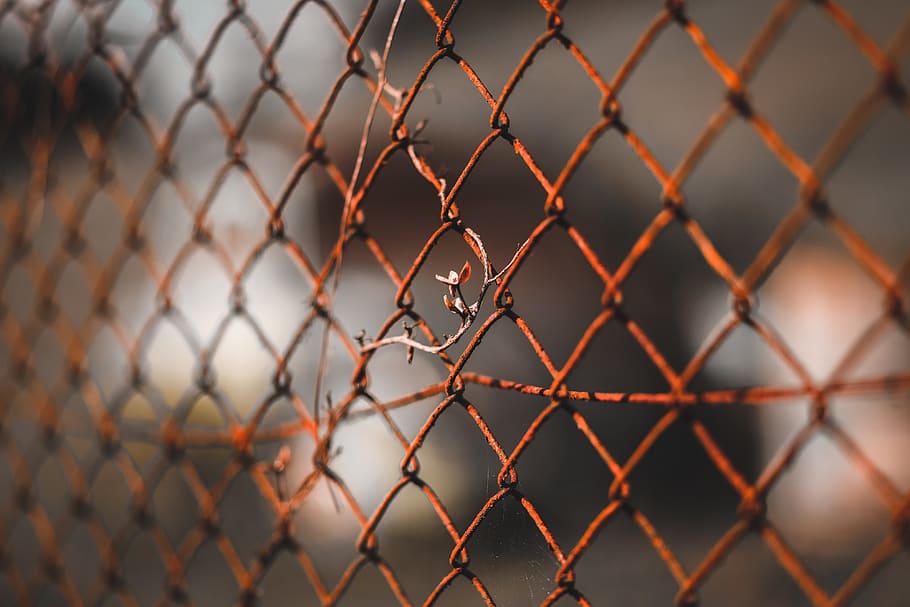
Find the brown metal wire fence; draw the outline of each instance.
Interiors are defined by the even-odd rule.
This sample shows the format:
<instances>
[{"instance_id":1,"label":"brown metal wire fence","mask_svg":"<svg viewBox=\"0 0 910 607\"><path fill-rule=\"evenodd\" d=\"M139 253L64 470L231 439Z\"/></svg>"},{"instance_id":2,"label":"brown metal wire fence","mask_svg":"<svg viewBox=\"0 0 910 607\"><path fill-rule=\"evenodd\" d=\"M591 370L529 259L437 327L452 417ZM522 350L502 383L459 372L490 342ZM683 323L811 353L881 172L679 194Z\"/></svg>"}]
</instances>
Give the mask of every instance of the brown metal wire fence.
<instances>
[{"instance_id":1,"label":"brown metal wire fence","mask_svg":"<svg viewBox=\"0 0 910 607\"><path fill-rule=\"evenodd\" d=\"M783 0L770 8L733 64L711 43L693 9L681 0L653 8L653 16L609 75L573 35L572 2L508 3L507 11L535 18L537 33L498 89L458 39L470 37L469 2L366 2L355 9L325 0L282 2L280 17L263 24L253 4L101 1L7 0L0 4L5 70L0 83L2 162L0 454L0 600L20 605L272 604L603 604L602 589L626 585L646 603L653 580L672 577L671 590L653 604L694 605L752 538L760 538L780 573L799 588L794 604L843 605L862 600L882 570L896 562L898 579L868 600L904 604L910 532L910 489L886 470L830 404L838 398L887 399L905 409L910 382L904 340L900 368L854 374L889 331L906 336L910 256L894 264L840 212L826 185L872 122L889 107L908 118L910 103L901 69L910 45L910 14L894 24L890 42L881 45L840 2ZM758 310L757 295L810 224L824 228L874 283L881 306L824 379L815 378L792 346ZM874 77L864 91L851 84L832 94L854 100L813 159L794 149L750 95L750 83L799 15L834 24L844 46L858 50ZM834 583L812 566L779 525L791 512L768 513L768 500L820 434L835 447L883 510L884 527ZM798 187L798 194L747 264L729 261L683 193L690 177L733 124L748 125ZM702 265L721 280L730 305L716 328L684 357L666 353L625 291L664 232L681 227L700 255L678 263ZM683 33L723 88L712 113L677 163L660 160L624 105L624 94L663 37ZM602 141L622 142L648 171L660 191L626 250L608 263L595 228L575 219L570 183ZM524 125L509 112L542 57L556 47L581 68L600 105L576 147L551 171L520 138ZM705 499L704 512L722 527L694 556L660 524L661 508L638 496L663 477L634 475L668 435L681 429L707 456L695 476L717 474L733 497L723 519ZM483 129L465 159L447 177L432 155L440 142L417 110L444 69L459 75L489 114L479 125L452 111L454 129ZM723 427L708 421L718 408L757 411L799 407L805 416L753 475L737 458ZM699 390L693 384L732 334L745 331L758 339L797 381ZM593 319L563 333L565 356L540 336L579 316L570 286L533 273L554 233L571 245L562 264L582 266L601 299ZM610 327L657 371L664 386L641 391L595 373L592 389L582 389L571 379L586 359L605 369L614 363L591 349ZM497 549L478 539L507 507L529 522L513 579L497 583L482 561ZM535 385L470 366L508 326L541 367ZM473 204L470 183L502 144L518 156L493 197L509 196L510 181L532 176L538 198ZM448 486L455 476L476 474L464 449L420 465L431 444L447 432L488 458L485 490L466 500ZM209 72L225 41L239 33L254 73L237 102ZM625 520L633 540L660 560L643 575L609 576L636 567L593 555ZM170 68L189 69L170 114L157 111L147 84L149 66L166 46ZM293 162L280 181L250 157L253 147L270 138L292 150ZM756 585L785 583L749 565L719 604L746 604ZM234 233L218 228L231 182L243 185L240 205L251 212ZM215 135L223 152L209 173L193 173L194 147ZM285 48L309 36L332 57L304 64ZM311 104L288 78L312 78L338 68ZM488 212L503 226L528 226L513 242L473 223ZM221 358L238 326L252 336L233 368ZM420 509L441 537L421 540L425 520L410 537L400 531ZM572 117L540 111L532 128L556 132ZM535 559L553 567L533 585L515 572ZM410 197L437 219L426 226L393 200ZM610 438L642 409L651 417L628 426L629 449L613 447ZM203 11L217 13L199 44L188 24ZM521 465L553 427L562 433L530 467ZM551 469L543 496L525 486L537 467ZM153 355L164 332L189 355ZM658 302L675 307L665 276L652 275ZM567 464L562 454L583 448L596 453L595 463ZM267 374L232 384L264 352ZM423 50L396 57L396 44L406 36L423 41ZM557 482L573 473L584 477L584 499ZM363 423L377 424L394 442L374 445ZM335 464L358 448L367 454L352 472ZM280 589L265 583L279 565L290 568ZM325 540L345 516L350 531L343 541ZM185 384L155 376L170 361ZM595 421L595 407L616 409L607 426ZM456 409L467 413L458 431L444 425ZM406 520L396 533L384 527L397 510ZM299 32L302 15L316 15L318 28ZM698 492L697 480L682 480L675 492ZM357 283L358 270L374 267L373 282ZM357 489L363 478L382 487L372 495ZM522 295L521 279L536 283L537 295ZM209 119L203 129L188 126L199 111ZM193 577L217 560L221 574ZM209 261L200 275L189 270L201 255ZM268 127L255 143L251 131L264 119ZM511 21L497 24L505 48ZM484 410L481 393L502 404ZM213 275L227 287L205 287ZM267 307L288 297L291 308ZM573 520L574 534L556 530ZM144 20L127 11L141 4Z\"/></svg>"}]
</instances>

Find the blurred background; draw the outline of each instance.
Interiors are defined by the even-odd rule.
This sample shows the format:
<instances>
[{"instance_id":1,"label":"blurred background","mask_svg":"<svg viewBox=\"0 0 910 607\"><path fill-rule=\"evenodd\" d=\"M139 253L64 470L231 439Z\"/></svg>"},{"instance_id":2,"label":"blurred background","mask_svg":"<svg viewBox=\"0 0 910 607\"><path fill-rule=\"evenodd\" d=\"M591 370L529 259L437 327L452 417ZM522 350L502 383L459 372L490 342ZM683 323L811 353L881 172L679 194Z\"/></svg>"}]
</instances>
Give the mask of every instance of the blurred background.
<instances>
[{"instance_id":1,"label":"blurred background","mask_svg":"<svg viewBox=\"0 0 910 607\"><path fill-rule=\"evenodd\" d=\"M350 238L338 265L331 262L385 44L398 2L327 2L13 1L0 6L0 605L236 604L250 585L258 605L387 605L400 603L382 569L367 561L349 584L342 575L360 556L357 537L400 479L404 452L445 396L443 385L477 327L496 310L490 290L472 330L442 357L389 344L362 360L356 336L375 337L396 311L397 285L440 224L440 196L402 149L376 164L389 138L390 114L381 106L366 140L357 187L364 234ZM748 533L699 585L700 605L811 605L836 594L873 549L891 536L910 489L910 333L905 315L910 287L910 121L907 103L882 94L823 183L824 199L852 236L809 216L752 293L752 314L783 346L773 347L746 323L735 327L684 389L693 394L745 389L721 405L701 399L665 430L630 472L628 504L648 520L689 577L738 519L741 497L692 431L700 421L745 483L753 484L794 444L800 445L767 493L767 518L807 573L794 576L759 533ZM750 105L809 167L884 76L863 48L893 49L894 81L910 83L910 11L903 0L834 3L691 0L683 9L723 61L735 69L774 14L785 23L747 82ZM784 218L800 205L800 182L748 119L732 117L681 185L686 211L737 275L744 275ZM670 221L622 284L622 309L678 374L733 316L734 297L680 222ZM651 44L617 95L625 124L669 175L681 163L727 100L727 87L683 26L671 20ZM663 186L618 129L602 135L562 191L566 217L608 271L616 272L663 206ZM516 463L518 485L566 555L610 499L613 474L565 409L547 419ZM564 228L556 224L528 251L510 284L514 307L558 370L603 308L604 283ZM553 41L536 56L506 104L510 129L551 184L600 116L601 92L565 46ZM499 137L484 153L455 198L465 225L479 234L498 269L546 218L547 192L509 141ZM472 570L498 605L539 605L557 586L558 559L514 494L499 501L467 541ZM404 122L420 142L414 148L449 191L490 129L491 107L454 59L434 63ZM577 587L592 604L671 605L681 585L637 521L624 510L608 522L575 567ZM464 404L443 411L418 450L421 480L436 492L460 534L496 492L502 464ZM497 98L533 42L547 30L547 13L535 1L464 1L450 24L456 51ZM423 604L446 573L454 544L425 494L413 483L394 496L375 529L379 553L412 604ZM570 0L561 8L562 32L610 82L664 6L659 2ZM672 391L658 367L622 322L606 323L564 382L571 391L660 395ZM467 359L461 374L548 388L554 377L514 322L502 318ZM432 9L445 16L448 5L406 1L385 68L388 107L396 106L437 49ZM412 282L414 309L438 338L458 330L434 276L473 263L465 295L474 298L482 273L477 257L455 232L443 235ZM662 404L569 400L619 466L626 462L669 408ZM551 399L467 380L463 393L508 456ZM851 604L903 606L910 595L905 537ZM281 549L256 573L289 502L292 538L305 559ZM438 599L440 605L484 604L463 576ZM364 19L362 74L347 72L348 39ZM894 282L888 290L849 244L861 241ZM309 486L327 431L330 470L349 492L321 476ZM808 429L822 400L831 425ZM364 359L367 388L357 392L355 370ZM243 428L253 433L249 453L236 447ZM784 347L804 372L803 378L780 356ZM272 465L283 446L289 454L285 470ZM805 387L847 386L814 397ZM749 397L748 388L767 388L778 396ZM380 166L367 191L359 190L373 166Z\"/></svg>"}]
</instances>

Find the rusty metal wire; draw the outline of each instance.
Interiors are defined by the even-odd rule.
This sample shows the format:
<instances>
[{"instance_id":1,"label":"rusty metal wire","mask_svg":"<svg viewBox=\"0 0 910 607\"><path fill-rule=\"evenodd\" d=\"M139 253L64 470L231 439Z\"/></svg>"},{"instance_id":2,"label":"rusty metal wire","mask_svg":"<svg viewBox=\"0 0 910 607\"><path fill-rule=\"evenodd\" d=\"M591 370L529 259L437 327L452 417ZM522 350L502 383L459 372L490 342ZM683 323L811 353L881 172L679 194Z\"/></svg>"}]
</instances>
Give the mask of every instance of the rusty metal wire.
<instances>
[{"instance_id":1,"label":"rusty metal wire","mask_svg":"<svg viewBox=\"0 0 910 607\"><path fill-rule=\"evenodd\" d=\"M888 325L910 331L907 314L910 256L893 268L826 199L826 182L873 118L889 104L910 115L910 101L899 67L910 48L910 14L883 48L834 0L778 2L735 66L722 58L682 1L668 1L655 15L613 75L604 75L567 33L563 1L539 0L540 31L500 90L492 90L456 42L461 0L440 10L429 0L414 1L435 26L424 33L436 48L401 91L386 73L403 3L367 2L357 21L348 23L329 0L312 0L342 44L343 66L315 114L306 111L286 85L282 53L306 0L292 2L271 37L240 0L230 1L202 48L194 47L171 0L152 2L156 25L125 54L109 25L121 2L73 2L74 19L84 22L87 42L81 56L64 61L47 32L58 1L0 3L0 22L22 30L27 41L13 78L0 93L3 110L0 138L25 158L25 188L2 187L1 322L5 354L0 411L0 452L11 471L10 494L0 496L0 575L16 604L35 605L53 588L66 604L142 604L124 572L124 556L136 533L147 533L165 568L155 604L191 602L185 575L205 546L215 546L227 565L238 604L256 604L263 580L281 554L292 554L320 605L344 604L359 577L374 568L400 604L440 604L462 577L485 605L498 601L484 576L472 569L472 539L493 510L509 499L528 515L559 567L541 604L591 604L575 570L602 532L621 516L638 526L678 585L675 604L689 606L748 535L759 536L813 606L850 604L894 556L910 547L910 496L871 460L827 406L838 395L907 394L910 372L851 380L852 371ZM824 382L816 381L770 323L755 313L755 296L806 226L815 220L836 236L882 291L882 311ZM834 593L826 591L766 511L767 498L813 436L825 433L864 478L891 516L891 527ZM833 23L868 61L877 78L813 160L800 156L750 99L750 81L799 10L810 10ZM797 200L744 272L736 272L689 209L682 187L722 133L735 120L749 125L800 186ZM681 370L675 369L623 301L624 286L664 229L679 224L732 296L732 310ZM734 522L695 567L686 567L659 524L638 506L631 474L668 429L676 424L685 426L741 500ZM623 91L658 40L673 28L685 34L727 90L710 120L675 167L660 163L623 111ZM633 151L663 190L650 222L619 265L609 266L573 220L566 186L601 138L619 138ZM564 47L600 93L600 115L552 181L513 129L508 105L541 52L552 46ZM558 411L567 414L609 472L609 497L576 542L560 542L532 498L523 493L517 463ZM549 355L510 289L548 232L564 232L602 283L602 307L562 364ZM481 236L460 213L460 193L498 139L508 144L546 195L536 223L511 261L490 258ZM499 461L497 487L462 525L419 468L420 453L445 411L462 407ZM444 179L427 158L414 102L442 64L457 67L489 109L488 132L453 178ZM801 400L811 402L812 415L754 481L740 470L698 415L695 405L738 407ZM379 527L398 498L411 486L424 495L450 540L447 572L427 596L415 596L379 544ZM439 211L434 232L407 236L423 245L408 267L396 264L372 229L364 203L392 160L401 156L438 195L425 201ZM333 440L352 420L380 418L401 446L400 476L374 508L366 509L333 466ZM595 391L574 390L568 378L607 324L621 325L660 371L667 389L632 393L608 384ZM799 385L693 391L689 385L736 329L752 331L799 379ZM133 393L153 400L144 352L161 323L177 329L195 356L194 384L176 405L147 420L126 419L123 410ZM247 305L249 279L274 249L293 263L311 288L286 346L274 343ZM246 161L247 131L266 95L277 96L307 135L291 174L275 193ZM442 277L463 330L452 336L440 336L423 315L440 303L419 301L413 289L435 246L452 233L463 239L474 256L474 280L484 273L480 297L462 294L458 278ZM295 539L295 516L321 484L358 521L355 553L336 581L320 572L320 553ZM238 412L221 387L214 355L232 322L247 324L274 362L271 384L248 417ZM336 315L341 271L354 245L367 250L394 289L394 310L374 335L359 335ZM286 227L286 213L302 177L316 170L328 176L341 202L336 240L322 261ZM180 274L198 249L210 252L231 284L227 308L210 337L193 327L173 293ZM231 172L243 175L265 215L259 240L239 265L209 224L220 188ZM529 385L464 369L481 342L498 324L512 324L524 336L549 374L547 384ZM226 31L240 27L261 59L260 78L236 116L223 108L207 72ZM194 193L173 154L187 117L198 106L211 113L226 147L224 157L201 198ZM164 125L148 112L138 86L150 57L164 43L174 44L194 75L185 97ZM239 475L250 478L273 515L272 535L251 560L219 518L220 508ZM443 380L387 402L373 395L370 364L381 352L437 358L448 372ZM627 459L616 457L579 408L585 402L660 409L661 416ZM470 397L472 385L549 399L512 448L502 443ZM170 261L146 238L145 214L162 183L171 185L192 218L192 229ZM154 496L167 471L177 469L198 506L184 535L172 538L158 522ZM154 309L137 327L111 297L129 260L138 260L155 282ZM126 387L114 395L104 392L88 363L91 345L102 330L113 333L131 370ZM114 464L131 494L127 515L116 529L102 523L91 487L105 462ZM99 61L121 88L112 116L100 123L79 109L79 84ZM373 104L355 120L363 130L355 157L326 133L346 89L366 90ZM111 255L100 256L83 221L101 192L112 199L123 230ZM126 121L137 123L153 155L137 183L123 176L114 141ZM101 561L86 585L64 563L63 547L77 527L87 529ZM354 369L347 392L328 400L319 385L330 371L329 340L337 340ZM53 153L69 128L86 166L75 185L59 179ZM49 457L63 470L66 509L54 509L37 488L36 472ZM70 265L80 269L91 308L83 319L68 313L61 278ZM193 402L210 396L226 421L224 428L198 429L185 424ZM230 450L212 483L185 454L196 446ZM437 404L411 438L391 414L428 398ZM295 355L318 361L315 389L295 384L287 365ZM34 563L9 552L9 536L24 523L36 538ZM26 275L34 294L26 318L11 313L15 273ZM61 108L27 108L26 78L39 78ZM37 250L34 224L49 215L62 226L48 254ZM60 368L49 378L35 349L48 338L63 352ZM123 446L131 441L153 445L159 456L141 467ZM277 401L291 402L294 418L268 426L262 422ZM311 462L303 481L288 487L285 469L297 457ZM69 435L91 438L89 456L76 454L65 440ZM370 57L363 40L371 27L387 45ZM274 462L258 455L262 444L285 445ZM294 450L288 441L309 436L311 450ZM85 415L67 416L74 397L84 404ZM27 426L34 441L13 440ZM34 109L27 130L16 123ZM391 126L377 136L381 117Z\"/></svg>"}]
</instances>

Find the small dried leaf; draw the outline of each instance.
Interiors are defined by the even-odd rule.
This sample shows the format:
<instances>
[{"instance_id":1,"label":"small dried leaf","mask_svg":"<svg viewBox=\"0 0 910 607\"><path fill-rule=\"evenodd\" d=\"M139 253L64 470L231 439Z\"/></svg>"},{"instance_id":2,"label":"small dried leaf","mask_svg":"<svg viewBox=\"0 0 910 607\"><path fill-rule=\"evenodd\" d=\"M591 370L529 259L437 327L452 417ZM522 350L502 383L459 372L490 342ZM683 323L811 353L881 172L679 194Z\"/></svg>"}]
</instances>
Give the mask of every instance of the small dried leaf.
<instances>
[{"instance_id":1,"label":"small dried leaf","mask_svg":"<svg viewBox=\"0 0 910 607\"><path fill-rule=\"evenodd\" d=\"M435 275L436 280L444 284L452 286L456 285L458 276L454 271L450 271L449 275L448 277L444 277L438 274Z\"/></svg>"},{"instance_id":2,"label":"small dried leaf","mask_svg":"<svg viewBox=\"0 0 910 607\"><path fill-rule=\"evenodd\" d=\"M458 313L454 303L449 299L448 295L444 294L443 297L444 304L449 311L453 313Z\"/></svg>"},{"instance_id":3,"label":"small dried leaf","mask_svg":"<svg viewBox=\"0 0 910 607\"><path fill-rule=\"evenodd\" d=\"M406 363L411 364L413 359L414 353L414 348L410 346L408 346L406 356Z\"/></svg>"},{"instance_id":4,"label":"small dried leaf","mask_svg":"<svg viewBox=\"0 0 910 607\"><path fill-rule=\"evenodd\" d=\"M466 283L470 278L472 270L470 263L466 261L462 268L458 277L459 284Z\"/></svg>"},{"instance_id":5,"label":"small dried leaf","mask_svg":"<svg viewBox=\"0 0 910 607\"><path fill-rule=\"evenodd\" d=\"M467 314L467 310L464 301L460 298L456 298L454 301L454 306L458 314L463 317Z\"/></svg>"}]
</instances>

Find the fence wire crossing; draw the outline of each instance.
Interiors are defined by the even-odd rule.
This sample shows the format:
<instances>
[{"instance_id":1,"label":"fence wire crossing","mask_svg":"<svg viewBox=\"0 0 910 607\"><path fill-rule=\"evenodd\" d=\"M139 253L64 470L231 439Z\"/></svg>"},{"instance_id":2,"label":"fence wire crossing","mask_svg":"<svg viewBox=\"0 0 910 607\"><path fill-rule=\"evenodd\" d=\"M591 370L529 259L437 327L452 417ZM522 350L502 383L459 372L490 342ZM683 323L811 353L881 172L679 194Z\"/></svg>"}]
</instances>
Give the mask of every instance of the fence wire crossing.
<instances>
[{"instance_id":1,"label":"fence wire crossing","mask_svg":"<svg viewBox=\"0 0 910 607\"><path fill-rule=\"evenodd\" d=\"M21 156L22 187L2 183L0 281L4 366L0 407L0 451L8 469L8 492L0 497L0 579L15 604L132 605L200 602L187 585L187 573L214 547L227 566L234 601L245 606L269 602L262 582L283 554L297 562L299 587L308 587L321 605L358 604L352 589L362 577L378 573L389 598L403 605L436 605L466 586L479 603L497 605L497 593L472 563L478 559L472 542L492 513L508 501L527 514L558 568L534 604L599 604L589 597L598 582L575 575L594 543L621 517L636 525L679 588L664 604L691 605L747 537L759 537L811 606L847 605L859 597L887 564L910 548L910 494L872 460L828 405L837 396L899 395L906 404L910 372L855 378L851 375L884 333L896 326L907 335L910 254L894 267L827 200L826 185L852 145L887 106L910 118L910 99L900 69L910 48L910 13L883 47L838 2L783 0L775 5L735 65L725 61L681 0L657 6L652 19L613 74L602 74L572 35L566 1L539 0L539 32L499 90L490 89L484 74L458 47L459 15L470 2L366 2L354 19L330 0L290 1L277 28L265 28L244 1L230 0L201 48L188 35L180 12L194 9L168 0L148 2L153 24L125 53L111 22L128 1L6 1L0 4L0 25L24 35L13 74L3 85L0 134L12 172ZM770 323L756 312L756 294L810 223L834 235L880 290L882 308L826 380L819 382ZM821 583L767 511L767 499L811 439L824 433L863 478L891 516L888 530L833 591ZM877 76L814 159L801 157L750 98L750 82L796 16L805 11L831 22L862 55ZM704 230L682 191L689 177L729 125L746 123L799 185L799 196L745 270L738 273ZM679 225L729 292L732 308L681 369L674 368L622 298L624 286L666 228ZM693 567L638 502L632 474L669 428L681 425L692 435L740 500L734 522ZM623 110L623 92L658 41L672 30L682 31L727 92L677 165L662 165ZM567 186L599 140L622 139L662 189L651 219L620 264L607 264L573 216ZM510 101L542 52L555 46L564 48L600 93L600 114L553 179L548 177L509 119ZM562 363L551 356L510 288L547 234L565 234L602 283L601 309ZM590 473L609 485L609 497L578 537L559 538L523 486L518 463L555 416L567 414L604 466ZM535 224L510 259L493 258L487 235L461 215L462 191L498 140L511 148L542 191ZM457 516L419 467L422 450L450 409L463 409L499 463L495 485L471 516ZM458 70L489 109L488 130L464 165L443 176L429 155L414 103L443 65ZM741 470L700 417L695 405L764 406L787 401L811 402L811 415L754 480ZM449 537L446 572L427 594L416 595L380 540L383 521L403 493L417 489ZM371 227L369 197L396 158L438 193L425 201L440 217L432 233L405 235L421 247L409 266L397 263ZM368 508L334 465L337 433L366 416L381 420L401 447L398 479ZM285 81L294 64L281 63L301 13L317 9L340 44L341 67L315 113L304 108ZM585 391L573 388L570 376L606 326L621 326L661 374L667 389L634 393L612 384ZM736 330L752 331L798 379L798 385L695 391L689 385ZM248 304L250 279L276 252L298 269L310 288L285 344L276 343ZM278 98L305 134L302 151L283 184L266 183L248 159L247 132L268 96ZM378 263L394 293L393 312L372 336L344 323L339 314L341 273L355 247ZM163 324L178 332L194 357L192 384L173 407L154 405L150 419L128 419L124 412L134 395L160 402L148 378L147 348ZM216 354L232 325L248 326L273 363L265 395L244 415L224 388ZM301 509L325 486L341 509L355 518L359 533L339 577L323 573L320 553L295 531ZM466 370L468 361L497 324L516 327L546 369L548 383L532 385ZM180 276L199 249L207 251L230 283L227 307L208 336L192 324L175 292ZM335 240L321 258L289 228L287 216L303 179L315 172L326 175L337 193ZM227 33L239 28L258 54L259 79L236 114L224 108L208 70ZM257 241L242 260L210 226L224 182L238 173L250 187L247 203L264 211ZM191 111L208 112L224 143L224 155L200 196L173 152ZM164 121L149 110L138 86L153 55L163 44L174 46L193 75L172 117ZM512 447L502 442L472 398L472 386L545 398L547 402ZM619 458L586 418L586 405L659 408L661 415L627 458ZM249 554L219 516L240 476L250 479L271 513L271 536ZM441 380L390 401L374 396L374 360L392 352L406 364L420 358L437 358L448 374ZM147 236L147 214L165 185L193 221L173 255L164 256ZM423 35L433 49L409 82L390 82L404 10L425 13ZM176 470L194 500L193 523L177 538L164 529L155 495L166 474ZM150 604L131 583L125 553L141 533L164 564ZM141 324L114 299L126 266L137 262L153 278L155 293ZM100 334L112 334L129 372L118 391L103 390L88 360ZM131 496L118 525L104 523L92 488L105 465L114 465ZM100 64L118 87L111 114L99 121L82 107L80 83ZM110 199L122 229L111 252L101 255L85 220L101 193ZM371 99L366 112L352 119L361 137L334 141L328 127L349 89L356 88ZM137 180L126 176L114 144L128 123L152 151ZM471 262L433 279L426 265L436 245L454 235L465 242ZM77 57L63 58L50 26L66 6L87 37ZM100 564L84 574L70 568L64 546L77 532L88 533ZM330 342L354 368L346 392L328 399L320 386L331 372ZM85 315L74 314L62 283L69 267L79 269L89 304ZM85 168L74 178L61 178L57 150L69 132ZM436 405L415 434L400 427L393 414L430 398ZM38 470L52 459L62 472L61 508L39 489ZM220 447L230 452L211 479L186 453L195 447ZM194 402L209 397L225 424L203 429L186 424ZM295 356L316 361L315 386L303 386L288 368ZM445 304L459 328L444 335L425 316ZM34 555L12 552L11 536L24 528L34 539ZM46 220L60 225L51 247L36 244L36 226ZM23 275L32 295L25 315L11 311ZM149 463L143 466L124 445L138 442L154 448ZM295 459L309 462L303 479L289 484L285 471ZM414 287L429 275L439 295L423 302ZM48 341L62 354L59 365L48 367L40 352ZM262 421L282 402L293 414L276 424ZM79 453L68 440L88 437L90 446ZM262 458L263 444L276 445L277 457Z\"/></svg>"}]
</instances>

